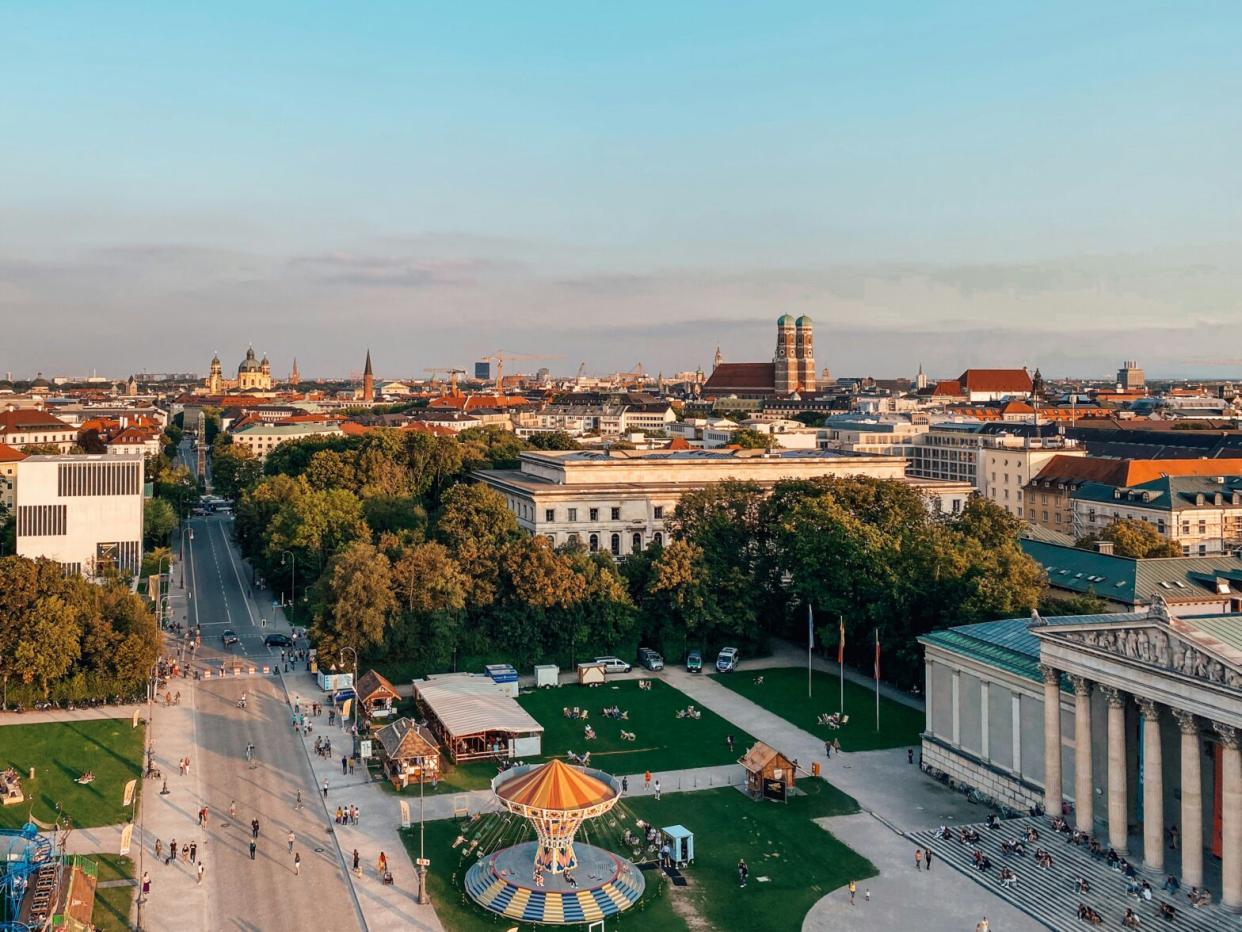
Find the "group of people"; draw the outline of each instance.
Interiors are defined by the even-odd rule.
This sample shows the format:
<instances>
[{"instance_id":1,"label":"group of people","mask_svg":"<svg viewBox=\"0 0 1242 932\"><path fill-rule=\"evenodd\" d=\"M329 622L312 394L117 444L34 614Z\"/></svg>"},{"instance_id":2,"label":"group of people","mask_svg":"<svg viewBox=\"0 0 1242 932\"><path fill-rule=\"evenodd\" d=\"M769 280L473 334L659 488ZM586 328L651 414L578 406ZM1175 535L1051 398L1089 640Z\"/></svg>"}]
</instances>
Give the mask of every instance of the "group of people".
<instances>
[{"instance_id":1,"label":"group of people","mask_svg":"<svg viewBox=\"0 0 1242 932\"><path fill-rule=\"evenodd\" d=\"M677 709L674 716L678 719L692 718L696 720L701 718L701 710L696 709L692 703L684 709Z\"/></svg>"},{"instance_id":2,"label":"group of people","mask_svg":"<svg viewBox=\"0 0 1242 932\"><path fill-rule=\"evenodd\" d=\"M313 746L315 753L322 758L328 758L332 757L332 743L330 739L320 736L316 738Z\"/></svg>"},{"instance_id":3,"label":"group of people","mask_svg":"<svg viewBox=\"0 0 1242 932\"><path fill-rule=\"evenodd\" d=\"M601 713L603 717L618 720L628 720L629 716L628 710L622 710L618 705L604 708Z\"/></svg>"},{"instance_id":4,"label":"group of people","mask_svg":"<svg viewBox=\"0 0 1242 932\"><path fill-rule=\"evenodd\" d=\"M572 720L585 720L589 719L589 710L578 707L563 707L563 717Z\"/></svg>"},{"instance_id":5,"label":"group of people","mask_svg":"<svg viewBox=\"0 0 1242 932\"><path fill-rule=\"evenodd\" d=\"M352 804L346 807L338 806L335 812L335 822L339 825L352 825L357 826L359 823L359 808Z\"/></svg>"}]
</instances>

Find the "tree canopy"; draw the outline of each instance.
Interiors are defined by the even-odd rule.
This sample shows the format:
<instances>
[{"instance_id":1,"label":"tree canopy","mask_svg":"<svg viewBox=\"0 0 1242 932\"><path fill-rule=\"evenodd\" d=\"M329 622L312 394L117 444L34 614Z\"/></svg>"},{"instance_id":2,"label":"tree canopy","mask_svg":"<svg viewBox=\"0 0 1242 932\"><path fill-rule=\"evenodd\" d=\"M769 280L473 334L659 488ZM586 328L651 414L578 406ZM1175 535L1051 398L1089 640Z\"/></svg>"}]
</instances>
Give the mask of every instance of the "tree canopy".
<instances>
[{"instance_id":1,"label":"tree canopy","mask_svg":"<svg viewBox=\"0 0 1242 932\"><path fill-rule=\"evenodd\" d=\"M1095 549L1096 542L1107 541L1113 543L1114 553L1120 556L1138 558L1182 556L1181 547L1173 541L1167 539L1150 523L1135 519L1120 519L1108 525L1097 532L1080 538L1074 546L1084 549Z\"/></svg>"}]
</instances>

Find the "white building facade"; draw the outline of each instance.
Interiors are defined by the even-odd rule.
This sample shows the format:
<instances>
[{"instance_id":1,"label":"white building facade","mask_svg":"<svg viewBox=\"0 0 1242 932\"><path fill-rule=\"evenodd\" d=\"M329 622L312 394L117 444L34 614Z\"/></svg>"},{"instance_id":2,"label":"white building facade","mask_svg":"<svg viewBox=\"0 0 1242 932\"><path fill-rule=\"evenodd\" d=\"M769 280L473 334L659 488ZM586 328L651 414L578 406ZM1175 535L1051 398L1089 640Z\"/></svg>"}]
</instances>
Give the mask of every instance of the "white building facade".
<instances>
[{"instance_id":1,"label":"white building facade","mask_svg":"<svg viewBox=\"0 0 1242 932\"><path fill-rule=\"evenodd\" d=\"M142 455L115 455L31 456L19 463L16 493L16 549L19 556L54 560L67 571L92 577L113 570L125 573L138 573L141 564L143 531L143 459Z\"/></svg>"}]
</instances>

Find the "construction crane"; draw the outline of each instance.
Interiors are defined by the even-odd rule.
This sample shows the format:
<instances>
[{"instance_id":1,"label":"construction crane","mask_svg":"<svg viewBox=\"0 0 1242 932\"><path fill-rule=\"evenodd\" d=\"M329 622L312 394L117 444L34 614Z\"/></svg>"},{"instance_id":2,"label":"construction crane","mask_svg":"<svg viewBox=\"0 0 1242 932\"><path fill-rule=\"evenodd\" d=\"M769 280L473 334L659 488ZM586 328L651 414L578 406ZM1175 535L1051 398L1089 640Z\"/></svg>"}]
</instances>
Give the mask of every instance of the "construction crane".
<instances>
[{"instance_id":1,"label":"construction crane","mask_svg":"<svg viewBox=\"0 0 1242 932\"><path fill-rule=\"evenodd\" d=\"M431 384L435 386L438 382L436 376L440 373L448 373L450 377L450 393L454 396L458 394L457 385L457 376L465 373L464 369L448 367L436 367L423 370L432 374Z\"/></svg>"},{"instance_id":2,"label":"construction crane","mask_svg":"<svg viewBox=\"0 0 1242 932\"><path fill-rule=\"evenodd\" d=\"M576 376L576 380L582 380L585 374L587 364L584 360L578 368Z\"/></svg>"},{"instance_id":3,"label":"construction crane","mask_svg":"<svg viewBox=\"0 0 1242 932\"><path fill-rule=\"evenodd\" d=\"M503 392L504 364L505 359L514 360L518 359L537 360L549 360L561 358L557 356L540 354L511 353L499 350L494 353L480 357L481 359L496 363L497 370L496 381L496 391L498 395Z\"/></svg>"}]
</instances>

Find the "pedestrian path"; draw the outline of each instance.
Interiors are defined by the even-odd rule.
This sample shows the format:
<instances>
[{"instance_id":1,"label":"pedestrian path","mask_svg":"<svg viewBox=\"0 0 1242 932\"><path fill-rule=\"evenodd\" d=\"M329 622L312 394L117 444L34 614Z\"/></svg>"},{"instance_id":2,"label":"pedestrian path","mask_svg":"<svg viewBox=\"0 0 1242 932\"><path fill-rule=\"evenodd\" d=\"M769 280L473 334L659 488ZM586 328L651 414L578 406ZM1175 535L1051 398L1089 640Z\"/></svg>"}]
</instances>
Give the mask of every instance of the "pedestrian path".
<instances>
[{"instance_id":1,"label":"pedestrian path","mask_svg":"<svg viewBox=\"0 0 1242 932\"><path fill-rule=\"evenodd\" d=\"M998 829L989 829L985 822L971 826L980 836L976 844L938 838L935 830L913 833L911 839L915 845L930 849L941 860L997 896L1019 908L1051 929L1065 929L1079 924L1076 912L1079 902L1094 908L1104 920L1097 928L1121 931L1125 908L1132 908L1145 929L1155 927L1181 932L1237 932L1239 919L1216 904L1198 909L1190 908L1184 890L1175 894L1162 891L1163 878L1139 874L1154 886L1151 902L1127 893L1127 879L1102 860L1094 860L1086 848L1068 843L1067 836L1052 830L1050 818L1044 816L1002 820ZM1036 842L1026 842L1026 854L1004 854L1002 843L1024 838L1032 826L1041 834ZM1053 856L1052 867L1044 869L1035 865L1034 848L1042 847ZM1000 868L1010 868L1019 878L1013 887L1002 886L999 879ZM975 866L974 854L977 849L991 860L990 870L982 871ZM1156 911L1160 903L1170 903L1177 911L1173 919L1165 919ZM1086 894L1078 892L1077 878L1086 878L1091 889Z\"/></svg>"},{"instance_id":2,"label":"pedestrian path","mask_svg":"<svg viewBox=\"0 0 1242 932\"><path fill-rule=\"evenodd\" d=\"M137 710L142 718L146 717L146 704L128 704L118 705L110 704L76 709L59 708L48 710L26 710L21 713L9 712L0 712L0 727L12 725L28 725L111 719L130 719Z\"/></svg>"}]
</instances>

